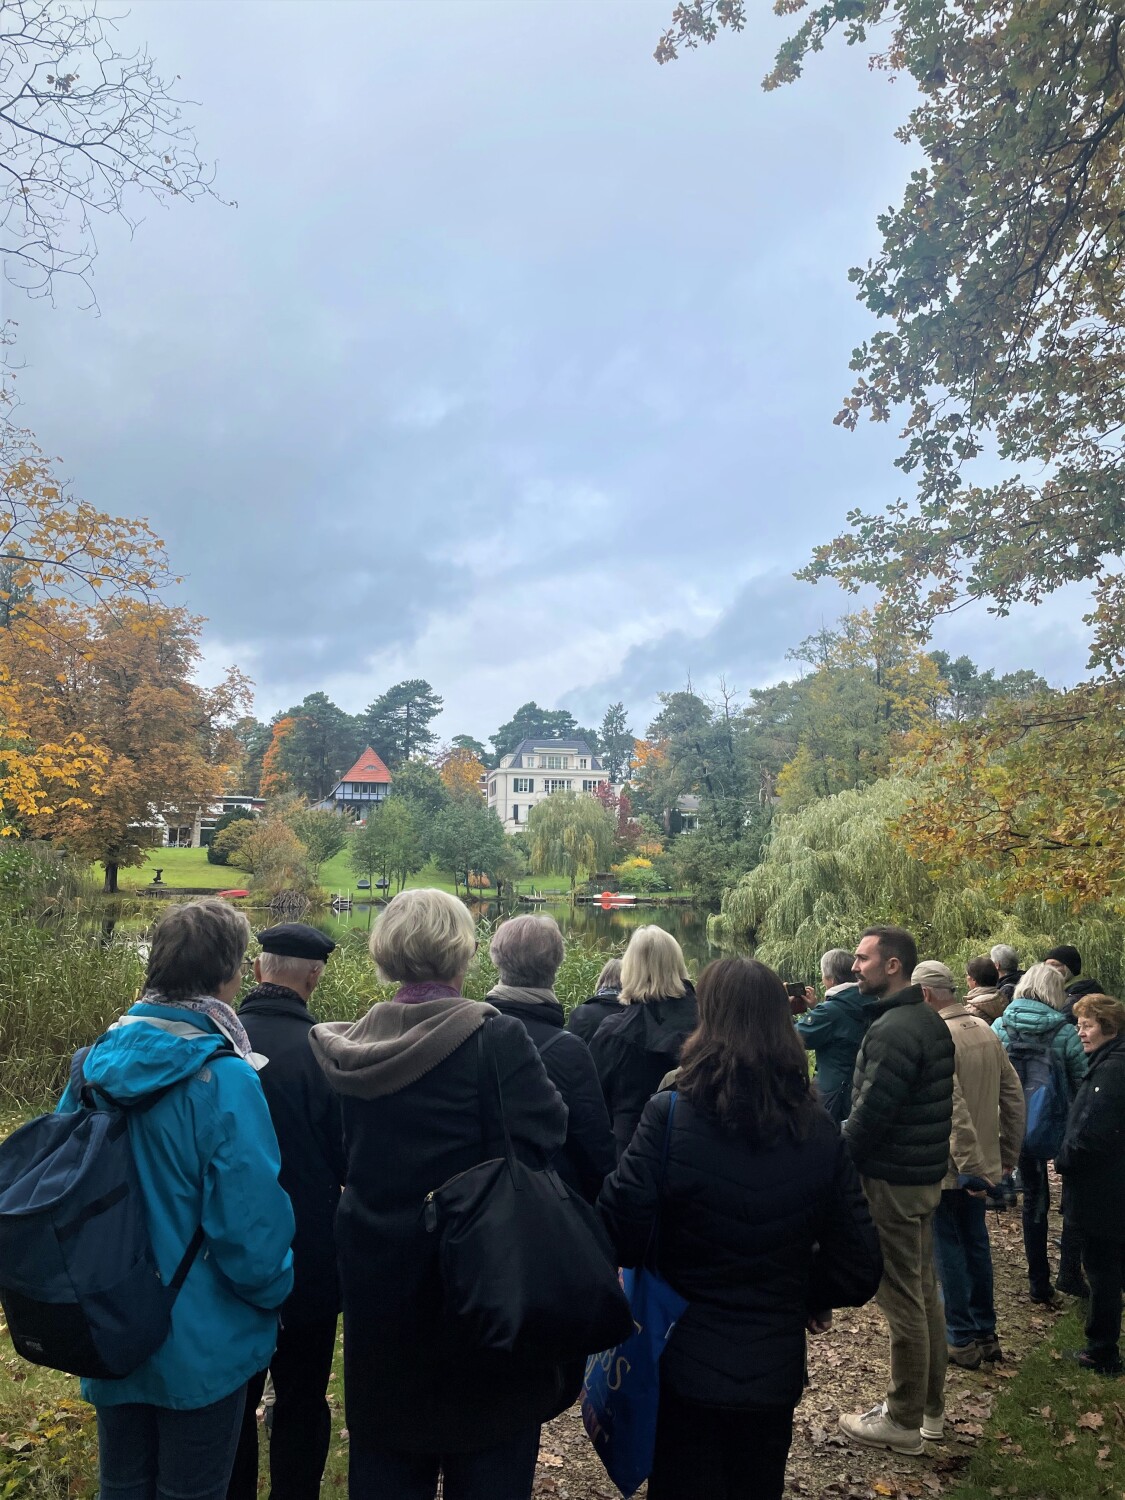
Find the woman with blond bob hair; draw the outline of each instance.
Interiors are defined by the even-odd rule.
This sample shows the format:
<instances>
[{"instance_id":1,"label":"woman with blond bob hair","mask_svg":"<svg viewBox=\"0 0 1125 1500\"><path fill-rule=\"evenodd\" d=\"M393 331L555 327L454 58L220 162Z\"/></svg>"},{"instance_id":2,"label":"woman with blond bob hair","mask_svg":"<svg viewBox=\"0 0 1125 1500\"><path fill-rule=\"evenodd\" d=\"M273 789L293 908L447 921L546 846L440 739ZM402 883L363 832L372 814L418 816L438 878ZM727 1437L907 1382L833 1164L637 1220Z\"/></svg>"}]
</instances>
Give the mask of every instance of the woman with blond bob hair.
<instances>
[{"instance_id":1,"label":"woman with blond bob hair","mask_svg":"<svg viewBox=\"0 0 1125 1500\"><path fill-rule=\"evenodd\" d=\"M618 1159L627 1147L646 1104L667 1073L676 1068L685 1036L694 1030L698 1020L695 994L680 945L669 932L653 924L635 929L623 958L618 1012L603 1021L589 1044L613 1124Z\"/></svg>"},{"instance_id":2,"label":"woman with blond bob hair","mask_svg":"<svg viewBox=\"0 0 1125 1500\"><path fill-rule=\"evenodd\" d=\"M425 889L402 892L386 906L371 935L370 950L381 977L400 986L390 1001L375 1004L359 1021L319 1025L309 1034L314 1051L342 1105L347 1151L345 1188L336 1222L344 1321L346 1414L350 1432L349 1495L355 1500L431 1500L442 1477L447 1500L526 1500L531 1494L542 1423L568 1407L577 1392L568 1368L475 1349L444 1317L438 1236L426 1232L422 1209L426 1195L457 1174L504 1153L504 1140L494 1092L482 1094L476 1033L483 1027L487 1080L499 1075L505 1118L517 1156L534 1166L547 1165L566 1139L567 1111L522 1023L460 993L478 943L467 907L446 892Z\"/></svg>"},{"instance_id":3,"label":"woman with blond bob hair","mask_svg":"<svg viewBox=\"0 0 1125 1500\"><path fill-rule=\"evenodd\" d=\"M1065 1181L1066 1220L1081 1236L1082 1257L1090 1287L1085 1347L1072 1355L1082 1367L1107 1375L1121 1375L1123 1367L1119 1349L1125 1269L1125 1005L1115 998L1097 994L1080 997L1073 1005L1078 1034L1086 1055L1088 1072L1074 1100L1063 1145L1055 1162Z\"/></svg>"}]
</instances>

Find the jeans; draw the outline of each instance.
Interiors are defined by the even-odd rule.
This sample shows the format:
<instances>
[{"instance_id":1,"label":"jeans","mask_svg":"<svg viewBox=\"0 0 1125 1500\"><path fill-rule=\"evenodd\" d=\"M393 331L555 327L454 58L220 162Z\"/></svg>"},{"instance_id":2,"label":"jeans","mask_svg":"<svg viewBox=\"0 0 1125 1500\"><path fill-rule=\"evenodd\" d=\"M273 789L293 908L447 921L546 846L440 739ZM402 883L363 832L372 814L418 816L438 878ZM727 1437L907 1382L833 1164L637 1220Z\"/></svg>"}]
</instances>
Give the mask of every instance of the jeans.
<instances>
[{"instance_id":1,"label":"jeans","mask_svg":"<svg viewBox=\"0 0 1125 1500\"><path fill-rule=\"evenodd\" d=\"M940 1185L913 1188L864 1177L862 1183L884 1257L884 1274L875 1298L887 1322L890 1338L890 1385L886 1396L889 1418L899 1426L919 1430L924 1415L936 1416L944 1411L944 1388L948 1357L943 1311L934 1268L933 1217L941 1196Z\"/></svg>"},{"instance_id":2,"label":"jeans","mask_svg":"<svg viewBox=\"0 0 1125 1500\"><path fill-rule=\"evenodd\" d=\"M650 1500L783 1500L786 1464L792 1437L793 1413L792 1407L735 1408L710 1406L687 1400L661 1386L654 1461L647 1492Z\"/></svg>"},{"instance_id":3,"label":"jeans","mask_svg":"<svg viewBox=\"0 0 1125 1500\"><path fill-rule=\"evenodd\" d=\"M352 1436L349 1458L349 1500L434 1500L440 1472L444 1500L530 1500L540 1442L540 1427L526 1429L496 1447L469 1453L410 1453L359 1447Z\"/></svg>"},{"instance_id":4,"label":"jeans","mask_svg":"<svg viewBox=\"0 0 1125 1500\"><path fill-rule=\"evenodd\" d=\"M933 1223L935 1257L944 1299L946 1337L950 1345L961 1346L995 1336L996 1318L993 1296L993 1269L984 1200L972 1197L966 1189L943 1190Z\"/></svg>"},{"instance_id":5,"label":"jeans","mask_svg":"<svg viewBox=\"0 0 1125 1500\"><path fill-rule=\"evenodd\" d=\"M319 1500L322 1477L331 1442L331 1414L325 1397L333 1360L337 1323L336 1318L280 1327L277 1348L270 1365L276 1396L272 1432L269 1443L270 1500ZM258 1430L256 1412L264 1387L266 1374L264 1370L250 1380L237 1453L227 1493L228 1500L256 1500L258 1489Z\"/></svg>"},{"instance_id":6,"label":"jeans","mask_svg":"<svg viewBox=\"0 0 1125 1500\"><path fill-rule=\"evenodd\" d=\"M1086 1351L1100 1365L1115 1367L1119 1362L1119 1342L1122 1319L1122 1294L1125 1275L1125 1241L1083 1234L1081 1240L1083 1258L1090 1287L1090 1297L1086 1327Z\"/></svg>"},{"instance_id":7,"label":"jeans","mask_svg":"<svg viewBox=\"0 0 1125 1500\"><path fill-rule=\"evenodd\" d=\"M99 1500L224 1500L237 1444L245 1397L245 1385L227 1397L200 1409L180 1411L141 1403L96 1407L99 1441Z\"/></svg>"},{"instance_id":8,"label":"jeans","mask_svg":"<svg viewBox=\"0 0 1125 1500\"><path fill-rule=\"evenodd\" d=\"M1048 1218L1050 1195L1047 1161L1021 1152L1019 1166L1023 1187L1022 1224L1030 1288L1033 1295L1043 1297L1049 1294L1052 1285L1048 1253ZM1063 1281L1080 1279L1082 1272L1079 1237L1063 1216L1059 1276Z\"/></svg>"}]
</instances>

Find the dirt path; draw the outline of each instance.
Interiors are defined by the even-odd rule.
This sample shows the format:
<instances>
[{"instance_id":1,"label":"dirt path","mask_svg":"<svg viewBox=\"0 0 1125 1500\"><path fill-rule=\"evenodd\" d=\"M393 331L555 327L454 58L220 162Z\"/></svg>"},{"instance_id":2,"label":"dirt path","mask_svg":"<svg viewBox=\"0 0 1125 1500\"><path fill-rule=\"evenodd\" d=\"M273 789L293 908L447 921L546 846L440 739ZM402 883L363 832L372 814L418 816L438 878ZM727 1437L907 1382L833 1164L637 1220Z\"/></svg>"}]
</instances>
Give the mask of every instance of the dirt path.
<instances>
[{"instance_id":1,"label":"dirt path","mask_svg":"<svg viewBox=\"0 0 1125 1500\"><path fill-rule=\"evenodd\" d=\"M884 1395L888 1378L885 1324L876 1306L838 1312L830 1335L809 1341L810 1383L796 1413L793 1445L787 1472L787 1494L818 1500L878 1500L882 1496L937 1496L958 1477L990 1416L996 1391L1016 1374L1021 1357L1046 1333L1056 1315L1029 1302L1019 1213L989 1214L995 1272L999 1335L1007 1357L1003 1364L969 1372L951 1369L947 1383L946 1440L929 1445L923 1458L899 1457L890 1453L850 1447L838 1433L837 1418L843 1412L866 1410ZM620 1500L586 1438L577 1406L545 1427L534 1495L562 1500Z\"/></svg>"}]
</instances>

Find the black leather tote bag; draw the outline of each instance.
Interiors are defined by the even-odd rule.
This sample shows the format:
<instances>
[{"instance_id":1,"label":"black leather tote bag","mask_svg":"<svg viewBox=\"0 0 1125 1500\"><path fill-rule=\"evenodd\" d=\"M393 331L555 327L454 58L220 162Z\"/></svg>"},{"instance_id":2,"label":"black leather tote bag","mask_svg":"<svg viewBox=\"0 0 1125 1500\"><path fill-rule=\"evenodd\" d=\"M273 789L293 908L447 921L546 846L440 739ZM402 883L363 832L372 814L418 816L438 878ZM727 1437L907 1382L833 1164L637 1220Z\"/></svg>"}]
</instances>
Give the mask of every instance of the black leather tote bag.
<instances>
[{"instance_id":1,"label":"black leather tote bag","mask_svg":"<svg viewBox=\"0 0 1125 1500\"><path fill-rule=\"evenodd\" d=\"M491 1098L495 1098L506 1153L463 1171L426 1196L423 1212L426 1231L440 1235L439 1261L446 1311L474 1346L537 1361L577 1360L615 1345L632 1332L631 1310L619 1283L612 1246L594 1210L566 1186L552 1168L533 1169L516 1158L505 1115L503 1095L488 1021L476 1032L482 1132L485 1138Z\"/></svg>"}]
</instances>

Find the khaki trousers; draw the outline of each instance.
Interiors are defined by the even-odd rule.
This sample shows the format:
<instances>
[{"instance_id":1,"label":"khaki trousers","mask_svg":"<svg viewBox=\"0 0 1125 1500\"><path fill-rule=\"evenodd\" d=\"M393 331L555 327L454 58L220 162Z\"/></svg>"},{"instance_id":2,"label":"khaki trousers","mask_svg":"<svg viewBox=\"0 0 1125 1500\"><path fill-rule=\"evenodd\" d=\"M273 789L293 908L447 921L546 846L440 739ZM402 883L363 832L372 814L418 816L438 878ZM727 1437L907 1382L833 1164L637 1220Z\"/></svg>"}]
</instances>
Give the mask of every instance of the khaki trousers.
<instances>
[{"instance_id":1,"label":"khaki trousers","mask_svg":"<svg viewBox=\"0 0 1125 1500\"><path fill-rule=\"evenodd\" d=\"M890 1384L886 1398L890 1419L904 1428L919 1429L924 1415L938 1416L944 1409L944 1386L948 1359L943 1308L935 1276L932 1225L934 1212L941 1198L941 1183L923 1187L901 1186L863 1176L862 1183L881 1244L885 1270L876 1298L887 1322L890 1336Z\"/></svg>"}]
</instances>

